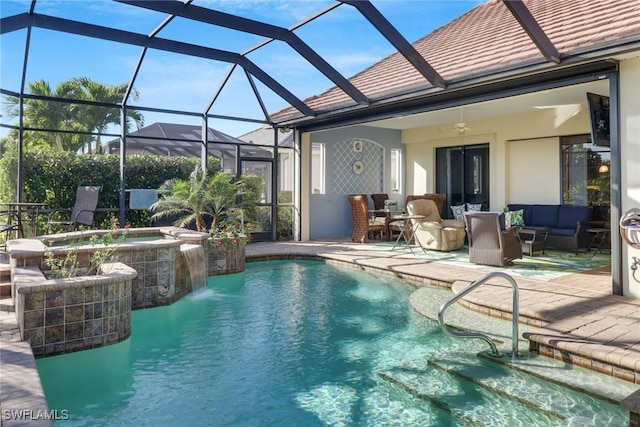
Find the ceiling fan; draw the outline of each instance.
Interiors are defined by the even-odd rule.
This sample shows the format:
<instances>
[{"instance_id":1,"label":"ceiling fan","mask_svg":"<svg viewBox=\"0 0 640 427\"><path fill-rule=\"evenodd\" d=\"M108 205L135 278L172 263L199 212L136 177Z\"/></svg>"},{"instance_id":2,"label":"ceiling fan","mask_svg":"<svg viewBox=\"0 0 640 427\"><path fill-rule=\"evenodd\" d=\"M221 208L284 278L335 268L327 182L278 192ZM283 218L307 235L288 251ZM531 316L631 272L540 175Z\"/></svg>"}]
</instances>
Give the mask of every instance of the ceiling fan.
<instances>
[{"instance_id":1,"label":"ceiling fan","mask_svg":"<svg viewBox=\"0 0 640 427\"><path fill-rule=\"evenodd\" d=\"M454 123L452 131L456 131L459 135L463 135L466 132L471 130L464 121L463 118L463 108L461 107L459 108L460 114L460 119L458 122Z\"/></svg>"},{"instance_id":2,"label":"ceiling fan","mask_svg":"<svg viewBox=\"0 0 640 427\"><path fill-rule=\"evenodd\" d=\"M466 132L471 130L466 124L466 123L461 121L461 122L454 123L452 131L454 131L458 133L459 134L463 134Z\"/></svg>"},{"instance_id":3,"label":"ceiling fan","mask_svg":"<svg viewBox=\"0 0 640 427\"><path fill-rule=\"evenodd\" d=\"M463 112L461 107L460 110L460 120L452 125L454 127L441 129L444 131L454 132L458 134L459 135L463 135L467 132L471 130L471 128L467 126L466 122L463 121Z\"/></svg>"}]
</instances>

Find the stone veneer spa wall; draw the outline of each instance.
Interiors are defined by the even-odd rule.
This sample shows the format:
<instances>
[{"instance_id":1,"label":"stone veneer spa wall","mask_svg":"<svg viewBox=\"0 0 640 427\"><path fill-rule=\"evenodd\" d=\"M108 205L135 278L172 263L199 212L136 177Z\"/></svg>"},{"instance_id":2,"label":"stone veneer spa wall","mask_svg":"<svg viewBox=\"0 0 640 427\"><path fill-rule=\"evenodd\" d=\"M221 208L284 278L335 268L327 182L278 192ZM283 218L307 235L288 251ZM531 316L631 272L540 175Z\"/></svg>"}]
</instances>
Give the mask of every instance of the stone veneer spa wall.
<instances>
[{"instance_id":1,"label":"stone veneer spa wall","mask_svg":"<svg viewBox=\"0 0 640 427\"><path fill-rule=\"evenodd\" d=\"M105 263L95 275L80 276L64 279L47 279L38 267L17 267L12 273L12 282L17 319L22 339L30 342L35 356L52 355L98 347L121 341L129 337L131 330L131 291L132 281L136 276L136 271L121 263Z\"/></svg>"},{"instance_id":2,"label":"stone veneer spa wall","mask_svg":"<svg viewBox=\"0 0 640 427\"><path fill-rule=\"evenodd\" d=\"M241 239L228 239L223 243L217 242L206 233L199 233L174 227L130 229L113 241L113 258L99 274L60 279L48 279L43 272L47 269L47 252L62 258L70 251L76 253L80 270L89 266L91 254L100 248L89 243L92 236L115 232L107 230L67 233L33 239L17 239L8 243L12 272L12 292L22 339L29 341L36 356L51 355L101 346L126 339L130 334L131 326L130 322L131 310L170 304L196 289L206 286L207 276L240 272L245 268L245 241Z\"/></svg>"}]
</instances>

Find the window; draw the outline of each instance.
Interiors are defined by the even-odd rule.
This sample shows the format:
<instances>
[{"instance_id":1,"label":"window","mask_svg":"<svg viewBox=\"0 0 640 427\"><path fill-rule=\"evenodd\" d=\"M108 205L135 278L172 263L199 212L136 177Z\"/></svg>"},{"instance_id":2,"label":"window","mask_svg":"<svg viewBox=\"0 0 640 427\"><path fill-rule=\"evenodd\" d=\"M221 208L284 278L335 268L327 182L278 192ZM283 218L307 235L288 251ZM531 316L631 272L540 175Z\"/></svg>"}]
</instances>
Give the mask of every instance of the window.
<instances>
[{"instance_id":1,"label":"window","mask_svg":"<svg viewBox=\"0 0 640 427\"><path fill-rule=\"evenodd\" d=\"M588 205L593 207L592 216L592 226L610 227L610 173L611 159L609 147L598 146L592 145L590 135L579 135L562 138L562 177L563 203L567 205Z\"/></svg>"},{"instance_id":2,"label":"window","mask_svg":"<svg viewBox=\"0 0 640 427\"><path fill-rule=\"evenodd\" d=\"M391 162L390 166L391 190L392 193L401 193L402 189L401 187L402 165L402 153L400 149L390 149L391 158Z\"/></svg>"},{"instance_id":3,"label":"window","mask_svg":"<svg viewBox=\"0 0 640 427\"><path fill-rule=\"evenodd\" d=\"M325 194L325 144L321 143L312 143L311 146L312 150L311 169L311 178L312 194Z\"/></svg>"},{"instance_id":4,"label":"window","mask_svg":"<svg viewBox=\"0 0 640 427\"><path fill-rule=\"evenodd\" d=\"M569 205L609 206L610 198L610 147L596 146L591 143L589 135L562 137L562 167L563 203Z\"/></svg>"}]
</instances>

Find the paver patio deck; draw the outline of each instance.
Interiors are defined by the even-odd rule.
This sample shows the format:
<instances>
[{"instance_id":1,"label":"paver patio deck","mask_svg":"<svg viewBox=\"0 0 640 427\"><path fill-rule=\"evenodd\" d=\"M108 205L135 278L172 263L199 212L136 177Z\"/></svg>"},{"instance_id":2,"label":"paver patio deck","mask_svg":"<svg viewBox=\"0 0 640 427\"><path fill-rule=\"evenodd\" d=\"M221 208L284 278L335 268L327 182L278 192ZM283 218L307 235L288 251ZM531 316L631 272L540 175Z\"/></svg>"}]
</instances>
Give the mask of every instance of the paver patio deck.
<instances>
[{"instance_id":1,"label":"paver patio deck","mask_svg":"<svg viewBox=\"0 0 640 427\"><path fill-rule=\"evenodd\" d=\"M524 278L516 278L519 290L519 321L538 327L524 335L532 342L530 348L543 354L640 384L640 299L611 295L611 278L607 267L546 281ZM368 250L365 246L346 241L314 241L310 242L277 242L252 243L246 248L247 261L294 258L325 259L332 263L402 278L417 283L451 288L456 293L472 282L489 273L481 268L467 268L442 262L426 262L407 253ZM32 353L28 345L20 341L10 299L2 299L0 303L0 344L2 368L2 389L0 396L3 408L47 409ZM483 313L507 319L511 318L512 300L511 287L508 282L496 278L467 295L461 302L465 306ZM636 414L640 413L640 389L621 404L632 413L631 425L640 425ZM421 312L420 294L416 292L416 298L412 298L412 308ZM51 425L46 422L10 423L5 420L3 425ZM433 318L435 313L420 313Z\"/></svg>"}]
</instances>

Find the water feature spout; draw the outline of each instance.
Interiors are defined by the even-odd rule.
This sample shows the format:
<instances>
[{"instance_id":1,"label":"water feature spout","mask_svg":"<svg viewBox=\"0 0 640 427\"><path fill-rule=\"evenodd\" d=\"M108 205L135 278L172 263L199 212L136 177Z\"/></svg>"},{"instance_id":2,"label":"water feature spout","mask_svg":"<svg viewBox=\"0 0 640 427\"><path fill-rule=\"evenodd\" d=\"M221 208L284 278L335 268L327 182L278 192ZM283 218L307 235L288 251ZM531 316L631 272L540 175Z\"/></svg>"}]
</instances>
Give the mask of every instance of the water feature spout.
<instances>
[{"instance_id":1,"label":"water feature spout","mask_svg":"<svg viewBox=\"0 0 640 427\"><path fill-rule=\"evenodd\" d=\"M201 245L189 244L183 244L181 247L181 256L184 257L188 271L191 284L191 291L202 288L206 285L207 275L204 249Z\"/></svg>"}]
</instances>

